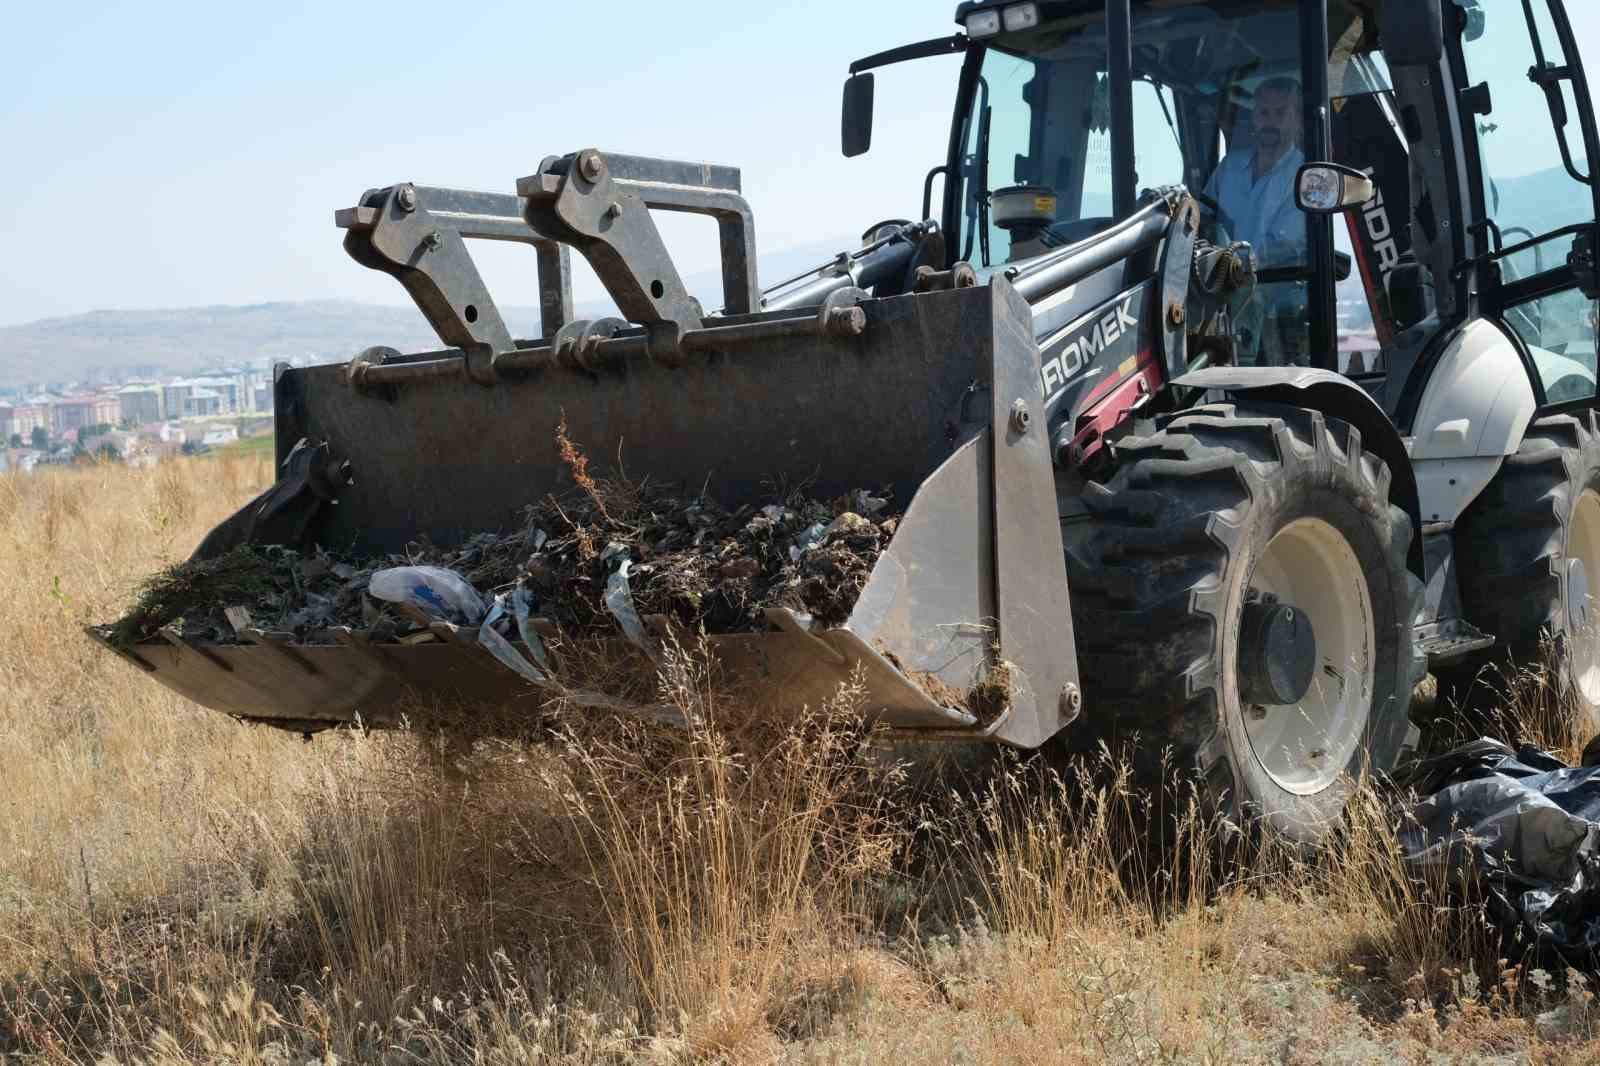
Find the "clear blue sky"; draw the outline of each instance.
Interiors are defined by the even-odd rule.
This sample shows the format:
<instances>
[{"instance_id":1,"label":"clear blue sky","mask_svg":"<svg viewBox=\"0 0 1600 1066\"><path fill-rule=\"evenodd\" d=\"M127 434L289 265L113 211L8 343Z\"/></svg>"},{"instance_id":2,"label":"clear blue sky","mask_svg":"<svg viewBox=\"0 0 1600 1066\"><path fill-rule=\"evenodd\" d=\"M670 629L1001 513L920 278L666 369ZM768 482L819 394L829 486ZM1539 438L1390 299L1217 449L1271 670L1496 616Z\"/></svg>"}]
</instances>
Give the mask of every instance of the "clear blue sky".
<instances>
[{"instance_id":1,"label":"clear blue sky","mask_svg":"<svg viewBox=\"0 0 1600 1066\"><path fill-rule=\"evenodd\" d=\"M545 156L586 147L727 163L742 167L763 251L857 234L873 221L917 213L923 173L944 156L956 57L910 65L879 81L879 135L869 157L848 162L838 152L839 93L849 60L878 49L956 31L953 0L836 0L816 4L503 2L315 4L277 0L264 6L223 3L47 3L8 5L0 91L0 226L10 250L0 266L0 325L105 307L162 307L327 297L405 303L405 294L391 279L359 267L342 252L331 214L368 188L403 181L508 191ZM535 305L531 252L490 246L480 258L499 301ZM715 225L698 219L662 225L685 273L715 266Z\"/></svg>"},{"instance_id":2,"label":"clear blue sky","mask_svg":"<svg viewBox=\"0 0 1600 1066\"><path fill-rule=\"evenodd\" d=\"M748 2L622 3L291 3L145 3L12 4L6 16L7 55L0 67L0 225L9 253L0 262L0 325L97 308L164 307L326 297L404 303L398 285L347 260L330 218L367 188L405 180L507 191L545 155L587 147L728 163L742 167L763 251L852 236L877 219L916 214L923 172L943 158L956 57L907 64L880 75L874 152L846 161L837 152L839 89L849 60L878 49L953 31L954 0L846 0L784 5ZM531 255L520 249L488 247L479 258L499 299L506 304L533 304ZM708 221L674 219L662 225L685 273L714 266L714 230ZM1583 38L1600 49L1600 3L1570 0ZM580 279L580 298L599 292L592 279Z\"/></svg>"}]
</instances>

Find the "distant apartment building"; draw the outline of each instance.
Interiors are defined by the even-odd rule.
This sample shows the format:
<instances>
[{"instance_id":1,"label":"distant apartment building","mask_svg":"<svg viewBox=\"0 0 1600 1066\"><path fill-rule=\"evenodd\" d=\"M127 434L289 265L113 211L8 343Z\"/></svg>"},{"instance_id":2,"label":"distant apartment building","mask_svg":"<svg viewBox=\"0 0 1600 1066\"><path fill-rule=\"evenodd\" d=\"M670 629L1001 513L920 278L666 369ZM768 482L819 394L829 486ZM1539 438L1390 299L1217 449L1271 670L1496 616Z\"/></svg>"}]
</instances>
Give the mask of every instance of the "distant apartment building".
<instances>
[{"instance_id":1,"label":"distant apartment building","mask_svg":"<svg viewBox=\"0 0 1600 1066\"><path fill-rule=\"evenodd\" d=\"M36 427L49 427L49 415L45 407L29 404L0 405L0 441L7 441L14 435L18 436L27 441Z\"/></svg>"},{"instance_id":2,"label":"distant apartment building","mask_svg":"<svg viewBox=\"0 0 1600 1066\"><path fill-rule=\"evenodd\" d=\"M216 376L205 376L193 379L194 394L205 393L213 394L216 398L215 408L211 410L202 410L196 409L192 413L196 415L222 414L231 413L236 410L237 384L230 379Z\"/></svg>"},{"instance_id":3,"label":"distant apartment building","mask_svg":"<svg viewBox=\"0 0 1600 1066\"><path fill-rule=\"evenodd\" d=\"M169 418L180 418L185 416L187 402L194 388L192 382L186 379L175 379L162 385L164 415Z\"/></svg>"},{"instance_id":4,"label":"distant apartment building","mask_svg":"<svg viewBox=\"0 0 1600 1066\"><path fill-rule=\"evenodd\" d=\"M165 417L187 418L246 413L252 408L254 397L250 382L244 377L214 375L170 381L162 386Z\"/></svg>"},{"instance_id":5,"label":"distant apartment building","mask_svg":"<svg viewBox=\"0 0 1600 1066\"><path fill-rule=\"evenodd\" d=\"M230 410L224 407L224 396L216 390L195 385L184 402L182 413L184 417L211 417L226 413Z\"/></svg>"},{"instance_id":6,"label":"distant apartment building","mask_svg":"<svg viewBox=\"0 0 1600 1066\"><path fill-rule=\"evenodd\" d=\"M68 432L103 423L116 425L120 417L120 407L116 394L81 394L59 398L51 406L51 431L58 436Z\"/></svg>"},{"instance_id":7,"label":"distant apartment building","mask_svg":"<svg viewBox=\"0 0 1600 1066\"><path fill-rule=\"evenodd\" d=\"M158 385L127 385L118 391L117 395L121 420L126 421L131 420L139 424L159 422L165 417L164 390Z\"/></svg>"}]
</instances>

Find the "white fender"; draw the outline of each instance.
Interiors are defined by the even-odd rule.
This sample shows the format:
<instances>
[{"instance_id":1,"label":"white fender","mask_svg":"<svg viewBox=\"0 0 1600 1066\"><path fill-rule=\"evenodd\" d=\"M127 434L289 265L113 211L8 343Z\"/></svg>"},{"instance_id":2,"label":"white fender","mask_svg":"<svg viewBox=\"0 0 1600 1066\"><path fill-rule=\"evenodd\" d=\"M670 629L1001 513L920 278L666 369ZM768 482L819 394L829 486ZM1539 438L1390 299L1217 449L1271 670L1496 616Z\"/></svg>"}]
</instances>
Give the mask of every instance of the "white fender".
<instances>
[{"instance_id":1,"label":"white fender","mask_svg":"<svg viewBox=\"0 0 1600 1066\"><path fill-rule=\"evenodd\" d=\"M1512 341L1493 323L1480 319L1468 323L1450 339L1426 385L1408 443L1418 487L1421 519L1425 522L1453 522L1490 482L1506 457L1517 450L1537 407L1533 388Z\"/></svg>"}]
</instances>

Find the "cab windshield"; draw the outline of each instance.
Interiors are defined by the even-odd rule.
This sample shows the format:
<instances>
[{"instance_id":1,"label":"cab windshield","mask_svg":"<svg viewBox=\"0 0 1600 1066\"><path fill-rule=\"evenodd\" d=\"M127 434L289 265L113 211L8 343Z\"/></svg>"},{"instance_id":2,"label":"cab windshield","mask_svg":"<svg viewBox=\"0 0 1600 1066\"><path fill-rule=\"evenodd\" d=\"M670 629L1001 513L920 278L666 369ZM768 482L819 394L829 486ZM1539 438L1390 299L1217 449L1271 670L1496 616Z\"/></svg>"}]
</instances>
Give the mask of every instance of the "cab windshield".
<instances>
[{"instance_id":1,"label":"cab windshield","mask_svg":"<svg viewBox=\"0 0 1600 1066\"><path fill-rule=\"evenodd\" d=\"M1314 269L1309 253L1308 218L1294 203L1294 179L1305 155L1306 100L1302 88L1301 5L1294 0L1182 0L1135 6L1132 40L1134 192L1182 183L1201 202L1203 236L1217 244L1246 241L1255 255L1259 283L1233 317L1237 359L1243 364L1308 365L1311 359L1308 304ZM1039 255L1091 236L1113 222L1114 185L1104 12L1084 12L994 39L983 52L961 135L958 253L973 265L994 267ZM1351 0L1329 0L1328 65L1334 158L1367 171L1401 208L1406 203L1407 157L1370 17ZM1342 241L1333 276L1348 279L1352 258L1362 269L1348 295L1351 324L1373 332L1374 311L1383 312L1380 249Z\"/></svg>"},{"instance_id":2,"label":"cab windshield","mask_svg":"<svg viewBox=\"0 0 1600 1066\"><path fill-rule=\"evenodd\" d=\"M1292 176L1304 158L1300 143L1304 123L1298 6L1293 0L1199 0L1136 11L1133 32L1133 104L1136 183L1138 190L1182 183L1203 197L1210 220L1226 238L1250 241L1264 269L1303 266L1306 248L1305 217L1293 206ZM1101 11L1052 20L1031 31L1003 35L986 48L963 136L959 248L967 261L987 266L1017 261L1081 239L1110 224L1114 199L1106 32Z\"/></svg>"}]
</instances>

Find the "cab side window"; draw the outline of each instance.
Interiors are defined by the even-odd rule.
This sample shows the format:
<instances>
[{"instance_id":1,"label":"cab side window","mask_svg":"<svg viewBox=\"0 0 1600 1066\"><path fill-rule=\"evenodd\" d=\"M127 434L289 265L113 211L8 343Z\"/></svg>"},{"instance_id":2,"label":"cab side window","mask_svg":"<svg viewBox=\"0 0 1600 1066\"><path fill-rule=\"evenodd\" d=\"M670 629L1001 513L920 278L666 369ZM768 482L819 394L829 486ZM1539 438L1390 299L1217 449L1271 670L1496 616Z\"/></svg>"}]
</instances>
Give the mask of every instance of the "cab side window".
<instances>
[{"instance_id":1,"label":"cab side window","mask_svg":"<svg viewBox=\"0 0 1600 1066\"><path fill-rule=\"evenodd\" d=\"M1589 166L1572 82L1547 78L1560 100L1555 117L1539 76L1569 64L1546 0L1532 0L1526 6L1516 0L1456 0L1465 15L1462 45L1470 83L1488 82L1488 112L1468 116L1477 145L1484 208L1491 243L1499 249L1528 245L1498 261L1501 283L1506 286L1565 267L1576 238L1574 234L1558 234L1563 228L1595 219L1593 192L1587 181ZM1596 363L1596 305L1573 288L1503 307L1502 320L1528 347L1549 404L1581 400L1594 396ZM1564 118L1565 137L1557 133Z\"/></svg>"}]
</instances>

